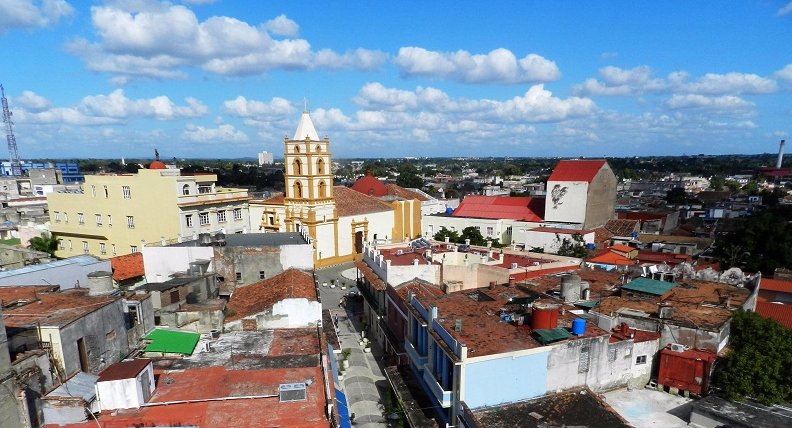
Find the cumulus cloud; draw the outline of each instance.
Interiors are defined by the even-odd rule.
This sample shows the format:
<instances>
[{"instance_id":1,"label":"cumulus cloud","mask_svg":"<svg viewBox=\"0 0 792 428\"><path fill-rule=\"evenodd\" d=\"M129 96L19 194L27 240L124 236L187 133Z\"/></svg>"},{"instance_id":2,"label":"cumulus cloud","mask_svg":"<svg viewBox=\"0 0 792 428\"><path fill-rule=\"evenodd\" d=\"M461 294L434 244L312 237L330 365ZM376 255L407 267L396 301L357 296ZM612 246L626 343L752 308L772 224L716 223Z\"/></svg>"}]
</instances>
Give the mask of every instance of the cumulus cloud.
<instances>
[{"instance_id":1,"label":"cumulus cloud","mask_svg":"<svg viewBox=\"0 0 792 428\"><path fill-rule=\"evenodd\" d=\"M14 110L17 123L60 123L76 125L95 125L124 123L129 120L144 118L159 120L171 120L200 117L207 114L208 108L197 99L189 97L185 99L185 105L177 105L165 96L159 96L147 99L131 99L126 97L120 88L107 95L94 95L84 97L77 105L70 107L54 107L49 100L30 91L24 91L15 101L20 108Z\"/></svg>"},{"instance_id":2,"label":"cumulus cloud","mask_svg":"<svg viewBox=\"0 0 792 428\"><path fill-rule=\"evenodd\" d=\"M792 13L792 1L791 1L777 11L777 16L783 16Z\"/></svg>"},{"instance_id":3,"label":"cumulus cloud","mask_svg":"<svg viewBox=\"0 0 792 428\"><path fill-rule=\"evenodd\" d=\"M510 50L502 48L496 49L486 54L472 54L463 50L452 52L442 52L430 51L420 47L402 47L393 62L404 76L420 76L433 77L452 80L464 83L498 83L507 84L533 82L548 82L560 79L560 71L554 62L536 54L530 54L519 60Z\"/></svg>"},{"instance_id":4,"label":"cumulus cloud","mask_svg":"<svg viewBox=\"0 0 792 428\"><path fill-rule=\"evenodd\" d=\"M788 82L792 82L792 64L788 64L783 68L775 72L774 75L776 78L784 80Z\"/></svg>"},{"instance_id":5,"label":"cumulus cloud","mask_svg":"<svg viewBox=\"0 0 792 428\"><path fill-rule=\"evenodd\" d=\"M196 142L243 142L248 140L248 136L243 132L237 129L233 126L229 124L224 124L220 125L216 128L208 128L192 124L188 124L182 135L185 139Z\"/></svg>"},{"instance_id":6,"label":"cumulus cloud","mask_svg":"<svg viewBox=\"0 0 792 428\"><path fill-rule=\"evenodd\" d=\"M379 67L387 58L384 53L360 48L341 54L328 50L314 51L307 40L295 38L278 38L274 36L293 36L298 30L297 24L282 14L258 27L231 17L213 16L201 22L187 6L164 3L127 3L91 7L92 24L98 40L76 39L67 44L67 50L83 59L90 70L114 74L116 83L124 83L131 78L142 77L161 79L186 78L188 68L198 67L209 73L224 75L261 74L273 69L300 70L319 68L369 70Z\"/></svg>"},{"instance_id":7,"label":"cumulus cloud","mask_svg":"<svg viewBox=\"0 0 792 428\"><path fill-rule=\"evenodd\" d=\"M299 27L297 23L286 16L282 14L275 18L266 22L263 26L272 34L282 36L293 36L298 33Z\"/></svg>"},{"instance_id":8,"label":"cumulus cloud","mask_svg":"<svg viewBox=\"0 0 792 428\"><path fill-rule=\"evenodd\" d=\"M666 93L670 92L714 95L729 94L735 95L744 94L765 94L777 91L777 84L774 80L753 74L731 72L723 74L708 73L694 80L690 80L689 73L682 71L671 72L665 77L653 77L651 69L647 66L639 66L628 70L610 65L599 70L599 79L590 78L581 83L572 87L572 92L579 95L620 96L640 95L650 93Z\"/></svg>"},{"instance_id":9,"label":"cumulus cloud","mask_svg":"<svg viewBox=\"0 0 792 428\"><path fill-rule=\"evenodd\" d=\"M664 106L669 109L676 110L686 109L697 110L707 110L716 113L750 115L755 114L755 104L736 96L717 96L713 97L697 94L675 94L664 102Z\"/></svg>"},{"instance_id":10,"label":"cumulus cloud","mask_svg":"<svg viewBox=\"0 0 792 428\"><path fill-rule=\"evenodd\" d=\"M37 28L44 27L56 24L61 18L68 17L74 13L74 9L69 3L64 0L43 0L39 1L29 0L3 0L0 4L0 34L4 33L12 29L21 28Z\"/></svg>"},{"instance_id":11,"label":"cumulus cloud","mask_svg":"<svg viewBox=\"0 0 792 428\"><path fill-rule=\"evenodd\" d=\"M224 101L223 106L225 112L237 117L250 118L261 118L282 117L290 115L294 113L296 109L288 100L278 97L274 97L268 102L249 100L243 96L239 96L232 100Z\"/></svg>"}]
</instances>

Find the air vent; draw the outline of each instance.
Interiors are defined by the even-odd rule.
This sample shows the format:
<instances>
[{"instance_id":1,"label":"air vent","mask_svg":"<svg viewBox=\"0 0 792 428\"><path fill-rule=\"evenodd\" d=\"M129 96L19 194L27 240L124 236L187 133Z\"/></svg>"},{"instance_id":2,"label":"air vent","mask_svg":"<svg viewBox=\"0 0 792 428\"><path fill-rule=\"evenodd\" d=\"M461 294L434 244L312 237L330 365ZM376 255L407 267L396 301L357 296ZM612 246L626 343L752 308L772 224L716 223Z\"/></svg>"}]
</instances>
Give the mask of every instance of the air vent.
<instances>
[{"instance_id":1,"label":"air vent","mask_svg":"<svg viewBox=\"0 0 792 428\"><path fill-rule=\"evenodd\" d=\"M292 383L290 384L283 384L279 385L279 392L280 402L302 401L306 400L306 387L305 383Z\"/></svg>"}]
</instances>

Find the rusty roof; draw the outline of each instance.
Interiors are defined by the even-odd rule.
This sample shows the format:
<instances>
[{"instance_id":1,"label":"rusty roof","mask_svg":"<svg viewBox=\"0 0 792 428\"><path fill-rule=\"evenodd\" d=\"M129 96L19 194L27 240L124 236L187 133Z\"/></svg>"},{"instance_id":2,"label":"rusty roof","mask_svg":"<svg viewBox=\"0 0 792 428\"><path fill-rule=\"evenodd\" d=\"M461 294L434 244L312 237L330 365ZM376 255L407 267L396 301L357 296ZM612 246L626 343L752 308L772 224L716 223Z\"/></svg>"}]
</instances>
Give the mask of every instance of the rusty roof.
<instances>
[{"instance_id":1,"label":"rusty roof","mask_svg":"<svg viewBox=\"0 0 792 428\"><path fill-rule=\"evenodd\" d=\"M394 195L404 199L415 199L423 202L429 199L419 193L392 183L388 183L386 186L390 195Z\"/></svg>"},{"instance_id":2,"label":"rusty roof","mask_svg":"<svg viewBox=\"0 0 792 428\"><path fill-rule=\"evenodd\" d=\"M630 235L635 232L640 232L640 220L622 219L612 219L607 222L604 227L609 233L615 236L625 237Z\"/></svg>"},{"instance_id":3,"label":"rusty roof","mask_svg":"<svg viewBox=\"0 0 792 428\"><path fill-rule=\"evenodd\" d=\"M567 273L574 273L581 277L581 281L588 282L590 291L592 298L597 298L613 294L621 284L622 279L622 275L616 272L610 272L602 270L588 269L581 269L575 265L575 270ZM551 291L560 291L562 274L554 273L527 280L531 290L535 290L536 292L547 293Z\"/></svg>"},{"instance_id":4,"label":"rusty roof","mask_svg":"<svg viewBox=\"0 0 792 428\"><path fill-rule=\"evenodd\" d=\"M226 322L234 321L263 312L271 308L277 302L290 298L303 298L316 301L317 297L316 287L313 275L294 268L291 268L270 278L241 287L237 287L233 293L227 305L230 314L225 318Z\"/></svg>"},{"instance_id":5,"label":"rusty roof","mask_svg":"<svg viewBox=\"0 0 792 428\"><path fill-rule=\"evenodd\" d=\"M57 293L49 293L39 294L36 303L10 309L4 311L3 316L6 327L34 327L38 325L49 327L63 327L91 313L120 299L116 296L100 297L87 295L87 290L81 289L72 289Z\"/></svg>"},{"instance_id":6,"label":"rusty roof","mask_svg":"<svg viewBox=\"0 0 792 428\"><path fill-rule=\"evenodd\" d=\"M517 325L505 321L498 315L501 310L511 305L509 299L517 297L535 297L535 293L523 291L520 287L494 286L490 287L468 290L441 295L416 296L416 299L425 307L432 305L438 308L439 312L438 322L458 341L468 347L468 358L509 352L543 346L533 336L533 330L527 325ZM563 311L558 317L558 328L570 328L576 316L568 311ZM609 335L608 333L592 324L587 323L585 334L580 337L592 337ZM455 331L454 327L457 320L461 321L462 327L461 331ZM547 298L542 301L561 304L557 299ZM568 340L575 340L579 337L573 337Z\"/></svg>"},{"instance_id":7,"label":"rusty roof","mask_svg":"<svg viewBox=\"0 0 792 428\"><path fill-rule=\"evenodd\" d=\"M25 304L32 302L38 299L38 293L53 292L57 291L59 287L58 285L50 286L29 285L31 286L0 286L0 302L3 308Z\"/></svg>"},{"instance_id":8,"label":"rusty roof","mask_svg":"<svg viewBox=\"0 0 792 428\"><path fill-rule=\"evenodd\" d=\"M408 291L410 292L415 296L440 295L444 294L439 286L418 278L413 279L397 285L393 287L399 297L405 302L407 302Z\"/></svg>"},{"instance_id":9,"label":"rusty roof","mask_svg":"<svg viewBox=\"0 0 792 428\"><path fill-rule=\"evenodd\" d=\"M392 211L393 209L391 205L375 197L369 196L343 186L334 186L335 201L338 215L344 217L367 214L371 213Z\"/></svg>"},{"instance_id":10,"label":"rusty roof","mask_svg":"<svg viewBox=\"0 0 792 428\"><path fill-rule=\"evenodd\" d=\"M284 193L279 193L275 195L263 200L258 200L254 201L254 202L262 204L273 205L284 205L285 195Z\"/></svg>"},{"instance_id":11,"label":"rusty roof","mask_svg":"<svg viewBox=\"0 0 792 428\"><path fill-rule=\"evenodd\" d=\"M118 281L126 280L132 278L144 276L145 272L142 252L138 252L125 255L113 257L110 259L111 263L113 280Z\"/></svg>"},{"instance_id":12,"label":"rusty roof","mask_svg":"<svg viewBox=\"0 0 792 428\"><path fill-rule=\"evenodd\" d=\"M358 270L364 277L376 290L381 291L385 290L386 286L385 282L378 276L368 264L361 260L356 260L354 263Z\"/></svg>"},{"instance_id":13,"label":"rusty roof","mask_svg":"<svg viewBox=\"0 0 792 428\"><path fill-rule=\"evenodd\" d=\"M102 382L134 378L150 364L152 360L146 359L136 359L134 360L118 362L108 367L99 373L99 377L97 382Z\"/></svg>"}]
</instances>

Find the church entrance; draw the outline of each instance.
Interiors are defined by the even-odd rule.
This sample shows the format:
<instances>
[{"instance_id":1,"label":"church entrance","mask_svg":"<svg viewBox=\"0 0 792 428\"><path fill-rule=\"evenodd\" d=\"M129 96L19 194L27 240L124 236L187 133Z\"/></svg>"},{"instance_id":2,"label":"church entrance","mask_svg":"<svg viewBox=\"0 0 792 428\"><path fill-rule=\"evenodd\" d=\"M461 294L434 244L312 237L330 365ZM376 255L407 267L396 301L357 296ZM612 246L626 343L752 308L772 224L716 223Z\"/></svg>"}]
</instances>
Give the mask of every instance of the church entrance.
<instances>
[{"instance_id":1,"label":"church entrance","mask_svg":"<svg viewBox=\"0 0 792 428\"><path fill-rule=\"evenodd\" d=\"M355 252L358 253L362 253L363 249L363 232L358 230L355 234Z\"/></svg>"}]
</instances>

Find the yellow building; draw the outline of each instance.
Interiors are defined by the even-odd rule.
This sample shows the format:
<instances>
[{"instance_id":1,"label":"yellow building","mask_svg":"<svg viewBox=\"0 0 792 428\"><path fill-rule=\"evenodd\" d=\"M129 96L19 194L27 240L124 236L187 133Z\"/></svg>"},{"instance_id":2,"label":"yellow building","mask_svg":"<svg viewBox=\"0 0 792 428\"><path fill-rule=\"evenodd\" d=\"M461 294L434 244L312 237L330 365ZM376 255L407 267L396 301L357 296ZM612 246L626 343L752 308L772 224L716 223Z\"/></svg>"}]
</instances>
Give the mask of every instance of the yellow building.
<instances>
[{"instance_id":1,"label":"yellow building","mask_svg":"<svg viewBox=\"0 0 792 428\"><path fill-rule=\"evenodd\" d=\"M50 219L50 230L60 243L55 255L62 258L86 253L105 258L140 251L145 243L177 240L182 237L191 239L202 233L246 233L249 223L248 202L250 198L244 189L216 187L217 176L213 174L185 174L176 169L167 169L160 161L154 161L150 169L142 169L136 174L86 176L82 191L51 193L47 195Z\"/></svg>"},{"instance_id":2,"label":"yellow building","mask_svg":"<svg viewBox=\"0 0 792 428\"><path fill-rule=\"evenodd\" d=\"M353 260L363 249L364 243L385 242L402 242L419 236L421 229L421 201L395 197L385 200L361 193L343 186L333 186L329 137L319 138L309 114L304 111L292 139L284 138L284 163L285 193L266 200L250 202L252 225L260 218L259 230L270 232L293 232L305 229L313 240L315 267L322 267Z\"/></svg>"}]
</instances>

